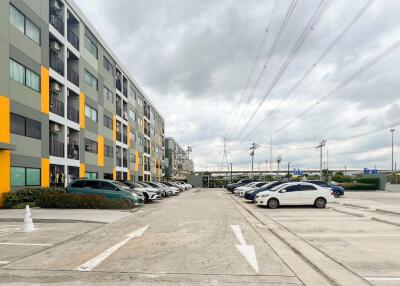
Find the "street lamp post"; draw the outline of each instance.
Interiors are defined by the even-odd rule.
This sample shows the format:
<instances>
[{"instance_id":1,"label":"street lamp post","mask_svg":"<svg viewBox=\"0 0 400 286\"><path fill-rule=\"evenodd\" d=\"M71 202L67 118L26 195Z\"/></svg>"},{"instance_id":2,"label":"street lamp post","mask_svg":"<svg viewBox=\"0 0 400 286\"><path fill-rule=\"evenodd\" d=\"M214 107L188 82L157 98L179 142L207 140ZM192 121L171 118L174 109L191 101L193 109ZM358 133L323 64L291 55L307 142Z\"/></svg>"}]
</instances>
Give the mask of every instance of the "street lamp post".
<instances>
[{"instance_id":1,"label":"street lamp post","mask_svg":"<svg viewBox=\"0 0 400 286\"><path fill-rule=\"evenodd\" d=\"M290 164L293 163L289 161L288 164L287 174L288 176L288 181L290 178Z\"/></svg>"},{"instance_id":2,"label":"street lamp post","mask_svg":"<svg viewBox=\"0 0 400 286\"><path fill-rule=\"evenodd\" d=\"M228 163L230 164L230 180L231 184L233 179L231 178L233 177L232 172L233 172L232 169L232 163Z\"/></svg>"},{"instance_id":3,"label":"street lamp post","mask_svg":"<svg viewBox=\"0 0 400 286\"><path fill-rule=\"evenodd\" d=\"M251 148L250 146L251 153L250 151L251 161L251 176L253 180L254 178L253 170L254 166L254 160L255 150L259 147L256 143L252 143Z\"/></svg>"},{"instance_id":4,"label":"street lamp post","mask_svg":"<svg viewBox=\"0 0 400 286\"><path fill-rule=\"evenodd\" d=\"M327 145L326 144L326 140L322 140L320 144L321 145L319 145L315 148L320 148L320 180L322 180L322 158L323 146Z\"/></svg>"},{"instance_id":5,"label":"street lamp post","mask_svg":"<svg viewBox=\"0 0 400 286\"><path fill-rule=\"evenodd\" d=\"M390 128L391 136L391 145L392 143L391 148L392 148L391 153L391 162L392 178L392 184L394 180L393 181L394 175L394 134L395 130L393 127L391 130Z\"/></svg>"},{"instance_id":6,"label":"street lamp post","mask_svg":"<svg viewBox=\"0 0 400 286\"><path fill-rule=\"evenodd\" d=\"M278 168L278 179L280 179L280 174L279 165L282 159L280 154L279 156L278 154L277 160L276 158L277 162Z\"/></svg>"}]
</instances>

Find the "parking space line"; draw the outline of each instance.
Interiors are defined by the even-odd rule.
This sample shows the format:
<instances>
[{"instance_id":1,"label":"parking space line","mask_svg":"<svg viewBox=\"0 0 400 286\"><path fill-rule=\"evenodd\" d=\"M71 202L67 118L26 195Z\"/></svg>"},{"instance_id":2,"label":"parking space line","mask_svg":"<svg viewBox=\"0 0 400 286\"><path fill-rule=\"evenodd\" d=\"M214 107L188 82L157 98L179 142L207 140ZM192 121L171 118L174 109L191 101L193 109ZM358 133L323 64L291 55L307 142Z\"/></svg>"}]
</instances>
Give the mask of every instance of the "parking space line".
<instances>
[{"instance_id":1,"label":"parking space line","mask_svg":"<svg viewBox=\"0 0 400 286\"><path fill-rule=\"evenodd\" d=\"M142 236L143 234L149 226L148 224L147 226L146 226L126 235L128 237L127 238L114 245L88 261L76 268L75 269L75 270L80 271L90 271L107 258L133 238Z\"/></svg>"},{"instance_id":2,"label":"parking space line","mask_svg":"<svg viewBox=\"0 0 400 286\"><path fill-rule=\"evenodd\" d=\"M0 264L6 264L10 263L10 261L0 261Z\"/></svg>"},{"instance_id":3,"label":"parking space line","mask_svg":"<svg viewBox=\"0 0 400 286\"><path fill-rule=\"evenodd\" d=\"M1 242L0 245L14 245L31 246L53 246L53 244L37 243L17 243L5 242Z\"/></svg>"},{"instance_id":4,"label":"parking space line","mask_svg":"<svg viewBox=\"0 0 400 286\"><path fill-rule=\"evenodd\" d=\"M364 279L371 281L400 281L400 277L364 277Z\"/></svg>"}]
</instances>

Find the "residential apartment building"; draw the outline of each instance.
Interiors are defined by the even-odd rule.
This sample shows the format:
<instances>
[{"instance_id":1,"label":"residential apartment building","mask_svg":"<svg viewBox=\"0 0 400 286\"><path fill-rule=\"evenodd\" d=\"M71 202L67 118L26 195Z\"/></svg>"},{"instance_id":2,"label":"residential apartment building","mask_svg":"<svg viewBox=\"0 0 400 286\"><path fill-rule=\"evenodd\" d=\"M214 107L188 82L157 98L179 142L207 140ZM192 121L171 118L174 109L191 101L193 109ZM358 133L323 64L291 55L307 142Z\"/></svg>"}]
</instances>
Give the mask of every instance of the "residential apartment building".
<instances>
[{"instance_id":1,"label":"residential apartment building","mask_svg":"<svg viewBox=\"0 0 400 286\"><path fill-rule=\"evenodd\" d=\"M14 188L33 186L65 185L74 178L82 177L93 178L126 179L149 181L161 180L163 176L164 136L164 121L162 116L76 5L72 0L10 0L0 2L0 119L0 192L6 192Z\"/></svg>"},{"instance_id":2,"label":"residential apartment building","mask_svg":"<svg viewBox=\"0 0 400 286\"><path fill-rule=\"evenodd\" d=\"M190 159L188 150L186 150L179 145L174 138L170 137L166 137L165 140L165 178L169 180L186 180L188 175L193 174L194 168L193 160Z\"/></svg>"}]
</instances>

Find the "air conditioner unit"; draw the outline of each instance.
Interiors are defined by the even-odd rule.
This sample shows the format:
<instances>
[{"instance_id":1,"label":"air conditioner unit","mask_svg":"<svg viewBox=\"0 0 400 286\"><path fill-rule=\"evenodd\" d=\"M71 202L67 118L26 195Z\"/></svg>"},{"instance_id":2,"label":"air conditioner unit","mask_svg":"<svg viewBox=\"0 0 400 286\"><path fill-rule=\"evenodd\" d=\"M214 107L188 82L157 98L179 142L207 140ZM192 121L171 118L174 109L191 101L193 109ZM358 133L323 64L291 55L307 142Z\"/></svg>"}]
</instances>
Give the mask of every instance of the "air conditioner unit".
<instances>
[{"instance_id":1,"label":"air conditioner unit","mask_svg":"<svg viewBox=\"0 0 400 286\"><path fill-rule=\"evenodd\" d=\"M61 132L60 131L60 127L59 124L55 123L52 123L50 126L50 132L57 133Z\"/></svg>"},{"instance_id":2,"label":"air conditioner unit","mask_svg":"<svg viewBox=\"0 0 400 286\"><path fill-rule=\"evenodd\" d=\"M52 8L59 11L60 9L61 11L61 8L58 1L56 0L54 1L52 1L51 8Z\"/></svg>"},{"instance_id":3,"label":"air conditioner unit","mask_svg":"<svg viewBox=\"0 0 400 286\"><path fill-rule=\"evenodd\" d=\"M50 50L54 53L58 53L60 50L60 46L58 42L56 41L51 41L50 44Z\"/></svg>"},{"instance_id":4,"label":"air conditioner unit","mask_svg":"<svg viewBox=\"0 0 400 286\"><path fill-rule=\"evenodd\" d=\"M51 82L51 90L56 93L59 93L61 91L61 87L59 83L57 82Z\"/></svg>"}]
</instances>

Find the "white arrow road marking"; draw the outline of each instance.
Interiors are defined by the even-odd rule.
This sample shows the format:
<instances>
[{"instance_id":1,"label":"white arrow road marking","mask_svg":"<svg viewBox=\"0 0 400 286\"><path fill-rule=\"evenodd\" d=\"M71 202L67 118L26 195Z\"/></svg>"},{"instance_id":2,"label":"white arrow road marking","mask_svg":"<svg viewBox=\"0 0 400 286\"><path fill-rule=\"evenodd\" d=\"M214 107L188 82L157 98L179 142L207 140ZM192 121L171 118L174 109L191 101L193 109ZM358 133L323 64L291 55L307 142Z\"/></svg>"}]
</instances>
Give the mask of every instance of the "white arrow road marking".
<instances>
[{"instance_id":1,"label":"white arrow road marking","mask_svg":"<svg viewBox=\"0 0 400 286\"><path fill-rule=\"evenodd\" d=\"M236 247L240 253L244 256L253 269L258 273L259 273L259 271L256 254L255 251L255 246L253 245L247 245L244 238L240 228L238 225L231 225L231 227L233 231L240 243L240 245L236 245Z\"/></svg>"},{"instance_id":2,"label":"white arrow road marking","mask_svg":"<svg viewBox=\"0 0 400 286\"><path fill-rule=\"evenodd\" d=\"M128 237L127 238L107 249L103 252L76 268L75 269L75 270L82 271L90 271L120 248L128 242L133 238L142 236L149 226L148 224L147 226L146 226L126 235Z\"/></svg>"}]
</instances>

